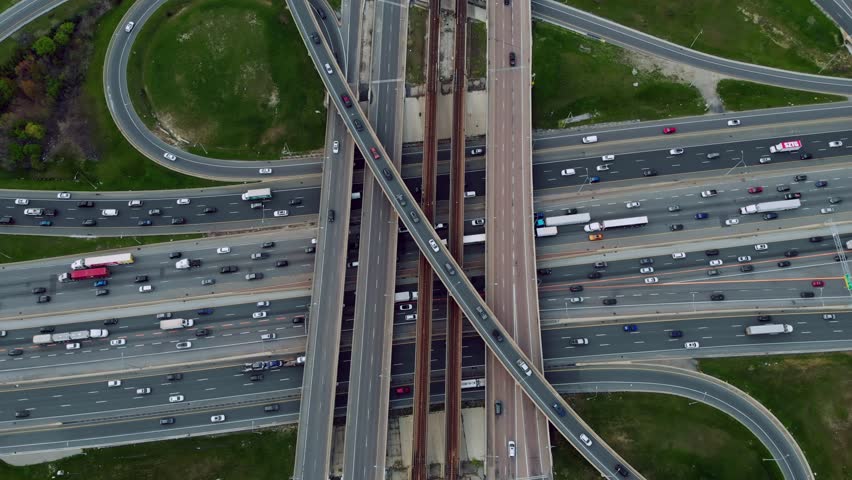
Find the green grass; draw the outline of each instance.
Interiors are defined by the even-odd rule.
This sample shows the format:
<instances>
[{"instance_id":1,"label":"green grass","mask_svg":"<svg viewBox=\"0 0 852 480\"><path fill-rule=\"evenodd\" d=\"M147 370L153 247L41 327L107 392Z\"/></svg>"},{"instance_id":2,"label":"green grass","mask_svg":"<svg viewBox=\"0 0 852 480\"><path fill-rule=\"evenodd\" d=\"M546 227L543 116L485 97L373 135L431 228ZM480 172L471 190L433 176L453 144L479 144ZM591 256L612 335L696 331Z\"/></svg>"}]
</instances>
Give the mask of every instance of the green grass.
<instances>
[{"instance_id":1,"label":"green grass","mask_svg":"<svg viewBox=\"0 0 852 480\"><path fill-rule=\"evenodd\" d=\"M204 237L199 234L184 234L182 235L139 236L117 237L77 238L47 236L3 235L0 244L0 264L39 259L50 257L92 252L113 249L192 239Z\"/></svg>"},{"instance_id":2,"label":"green grass","mask_svg":"<svg viewBox=\"0 0 852 480\"><path fill-rule=\"evenodd\" d=\"M841 35L836 25L808 0L562 0L562 2L633 28L684 46L690 46L695 39L694 49L722 57L790 70L817 73L825 67L822 74L852 76L852 59L843 51Z\"/></svg>"},{"instance_id":3,"label":"green grass","mask_svg":"<svg viewBox=\"0 0 852 480\"><path fill-rule=\"evenodd\" d=\"M333 9L337 12L341 12L342 4L342 0L329 0L328 2Z\"/></svg>"},{"instance_id":4,"label":"green grass","mask_svg":"<svg viewBox=\"0 0 852 480\"><path fill-rule=\"evenodd\" d=\"M12 6L19 2L21 0L0 0L0 12L2 12L8 9Z\"/></svg>"},{"instance_id":5,"label":"green grass","mask_svg":"<svg viewBox=\"0 0 852 480\"><path fill-rule=\"evenodd\" d=\"M754 480L783 478L775 463L761 460L770 456L767 450L745 427L729 416L711 407L699 403L691 405L688 399L668 395L637 393L616 393L568 397L569 402L595 431L633 466L649 479L677 479ZM555 480L592 480L600 477L559 433L552 431L551 438L556 447L553 452Z\"/></svg>"},{"instance_id":6,"label":"green grass","mask_svg":"<svg viewBox=\"0 0 852 480\"><path fill-rule=\"evenodd\" d=\"M747 392L774 413L788 429L801 447L817 479L852 479L852 380L852 356L848 353L833 353L795 356L745 357L721 359L702 359L699 364L700 370L730 383Z\"/></svg>"},{"instance_id":7,"label":"green grass","mask_svg":"<svg viewBox=\"0 0 852 480\"><path fill-rule=\"evenodd\" d=\"M287 428L279 431L264 431L260 433L242 433L156 442L109 448L86 450L84 454L56 461L22 467L12 467L0 461L0 478L7 480L40 480L54 478L72 478L90 480L225 480L234 479L257 480L290 478L294 469L296 430ZM54 477L55 470L64 470L67 477Z\"/></svg>"},{"instance_id":8,"label":"green grass","mask_svg":"<svg viewBox=\"0 0 852 480\"><path fill-rule=\"evenodd\" d=\"M717 90L727 110L740 111L755 109L824 103L846 101L846 97L799 90L795 90L737 80L725 79L718 83Z\"/></svg>"},{"instance_id":9,"label":"green grass","mask_svg":"<svg viewBox=\"0 0 852 480\"><path fill-rule=\"evenodd\" d=\"M321 147L324 139L326 110L323 104L325 91L284 2L218 0L184 1L166 3L143 25L131 56L128 77L134 105L149 127L161 125L189 143L187 149L195 153L218 158L241 159L273 159L289 152L309 151Z\"/></svg>"},{"instance_id":10,"label":"green grass","mask_svg":"<svg viewBox=\"0 0 852 480\"><path fill-rule=\"evenodd\" d=\"M0 43L0 64L5 64L12 58L17 49L30 46L20 44L18 39L27 38L31 41L50 32L52 28L66 19L70 18L94 5L95 0L70 0L55 8L48 13L37 18L20 29L14 34ZM21 0L0 0L0 10L5 10Z\"/></svg>"},{"instance_id":11,"label":"green grass","mask_svg":"<svg viewBox=\"0 0 852 480\"><path fill-rule=\"evenodd\" d=\"M421 85L425 84L425 73L426 38L428 30L428 10L415 6L409 9L408 37L407 42L406 75L406 83L413 85Z\"/></svg>"},{"instance_id":12,"label":"green grass","mask_svg":"<svg viewBox=\"0 0 852 480\"><path fill-rule=\"evenodd\" d=\"M532 95L534 128L559 128L562 119L583 114L595 115L589 122L599 123L634 119L647 120L702 114L706 109L700 93L693 87L665 77L657 72L640 72L634 76L632 66L624 60L623 49L541 23L535 23L533 31L533 59L534 85Z\"/></svg>"},{"instance_id":13,"label":"green grass","mask_svg":"<svg viewBox=\"0 0 852 480\"><path fill-rule=\"evenodd\" d=\"M486 77L487 73L487 29L485 23L471 19L468 23L467 35L468 33L468 78L472 80Z\"/></svg>"}]
</instances>

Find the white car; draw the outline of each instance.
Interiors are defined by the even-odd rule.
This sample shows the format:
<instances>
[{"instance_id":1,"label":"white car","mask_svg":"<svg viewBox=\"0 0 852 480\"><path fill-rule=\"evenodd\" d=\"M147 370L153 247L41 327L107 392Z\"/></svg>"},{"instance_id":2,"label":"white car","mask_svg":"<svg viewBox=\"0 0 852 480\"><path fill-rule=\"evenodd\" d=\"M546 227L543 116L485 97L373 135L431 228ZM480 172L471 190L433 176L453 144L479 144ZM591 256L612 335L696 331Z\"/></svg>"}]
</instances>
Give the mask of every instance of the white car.
<instances>
[{"instance_id":1,"label":"white car","mask_svg":"<svg viewBox=\"0 0 852 480\"><path fill-rule=\"evenodd\" d=\"M69 199L71 198L71 194L68 192L61 192L57 194L57 198L62 199Z\"/></svg>"},{"instance_id":2,"label":"white car","mask_svg":"<svg viewBox=\"0 0 852 480\"><path fill-rule=\"evenodd\" d=\"M687 342L684 344L684 348L687 349L696 349L700 347L700 346L699 342Z\"/></svg>"},{"instance_id":3,"label":"white car","mask_svg":"<svg viewBox=\"0 0 852 480\"><path fill-rule=\"evenodd\" d=\"M561 176L572 176L576 174L576 173L575 169L564 169L562 170L561 171Z\"/></svg>"},{"instance_id":4,"label":"white car","mask_svg":"<svg viewBox=\"0 0 852 480\"><path fill-rule=\"evenodd\" d=\"M256 303L256 307L259 308L269 307L270 306L270 302L268 301L259 301Z\"/></svg>"},{"instance_id":5,"label":"white car","mask_svg":"<svg viewBox=\"0 0 852 480\"><path fill-rule=\"evenodd\" d=\"M140 207L142 206L144 202L141 200L132 200L128 202L128 206L131 207Z\"/></svg>"},{"instance_id":6,"label":"white car","mask_svg":"<svg viewBox=\"0 0 852 480\"><path fill-rule=\"evenodd\" d=\"M131 21L125 25L124 29L126 33L130 33L132 30L135 24L135 22Z\"/></svg>"},{"instance_id":7,"label":"white car","mask_svg":"<svg viewBox=\"0 0 852 480\"><path fill-rule=\"evenodd\" d=\"M723 265L723 260L719 259L714 259L709 261L709 265L712 266L719 266Z\"/></svg>"},{"instance_id":8,"label":"white car","mask_svg":"<svg viewBox=\"0 0 852 480\"><path fill-rule=\"evenodd\" d=\"M184 342L180 342L176 344L176 348L179 349L187 349L192 347L192 342L186 341Z\"/></svg>"},{"instance_id":9,"label":"white car","mask_svg":"<svg viewBox=\"0 0 852 480\"><path fill-rule=\"evenodd\" d=\"M110 346L122 346L126 344L126 339L114 339L110 340Z\"/></svg>"},{"instance_id":10,"label":"white car","mask_svg":"<svg viewBox=\"0 0 852 480\"><path fill-rule=\"evenodd\" d=\"M771 163L772 159L772 158L768 156L764 156L759 158L759 163L762 164Z\"/></svg>"},{"instance_id":11,"label":"white car","mask_svg":"<svg viewBox=\"0 0 852 480\"><path fill-rule=\"evenodd\" d=\"M268 333L260 335L261 340L271 340L276 339L277 336L276 333Z\"/></svg>"},{"instance_id":12,"label":"white car","mask_svg":"<svg viewBox=\"0 0 852 480\"><path fill-rule=\"evenodd\" d=\"M820 209L820 213L823 214L830 214L835 212L836 210L832 207L828 207Z\"/></svg>"},{"instance_id":13,"label":"white car","mask_svg":"<svg viewBox=\"0 0 852 480\"><path fill-rule=\"evenodd\" d=\"M108 382L108 387L111 388L115 387L119 387L122 385L122 381L120 380L111 380L109 381Z\"/></svg>"},{"instance_id":14,"label":"white car","mask_svg":"<svg viewBox=\"0 0 852 480\"><path fill-rule=\"evenodd\" d=\"M268 175L273 173L272 168L262 168L260 169L259 170L259 174L264 175Z\"/></svg>"},{"instance_id":15,"label":"white car","mask_svg":"<svg viewBox=\"0 0 852 480\"><path fill-rule=\"evenodd\" d=\"M645 274L654 273L654 268L652 267L644 267L640 268L640 274Z\"/></svg>"},{"instance_id":16,"label":"white car","mask_svg":"<svg viewBox=\"0 0 852 480\"><path fill-rule=\"evenodd\" d=\"M143 285L138 288L139 293L148 293L154 290L152 285Z\"/></svg>"},{"instance_id":17,"label":"white car","mask_svg":"<svg viewBox=\"0 0 852 480\"><path fill-rule=\"evenodd\" d=\"M182 395L171 395L173 396L169 396L169 402L172 403L176 403L183 402L184 400L184 396Z\"/></svg>"},{"instance_id":18,"label":"white car","mask_svg":"<svg viewBox=\"0 0 852 480\"><path fill-rule=\"evenodd\" d=\"M634 202L628 202L625 206L629 209L641 207L640 202L637 202L633 201Z\"/></svg>"},{"instance_id":19,"label":"white car","mask_svg":"<svg viewBox=\"0 0 852 480\"><path fill-rule=\"evenodd\" d=\"M402 304L399 306L399 310L402 311L409 311L413 309L413 304L408 303L406 304Z\"/></svg>"},{"instance_id":20,"label":"white car","mask_svg":"<svg viewBox=\"0 0 852 480\"><path fill-rule=\"evenodd\" d=\"M136 388L136 395L146 395L151 394L152 390L151 387L144 387L140 388Z\"/></svg>"},{"instance_id":21,"label":"white car","mask_svg":"<svg viewBox=\"0 0 852 480\"><path fill-rule=\"evenodd\" d=\"M587 446L592 446L592 442L586 434L583 433L579 435L579 439Z\"/></svg>"},{"instance_id":22,"label":"white car","mask_svg":"<svg viewBox=\"0 0 852 480\"><path fill-rule=\"evenodd\" d=\"M842 141L832 141L828 143L829 147L836 148L844 146Z\"/></svg>"},{"instance_id":23,"label":"white car","mask_svg":"<svg viewBox=\"0 0 852 480\"><path fill-rule=\"evenodd\" d=\"M732 120L728 120L727 123L728 126L737 126L741 125L741 121L738 119L734 119Z\"/></svg>"},{"instance_id":24,"label":"white car","mask_svg":"<svg viewBox=\"0 0 852 480\"><path fill-rule=\"evenodd\" d=\"M615 159L615 155L611 154L607 155L605 155L601 157L602 159L602 161L614 161Z\"/></svg>"},{"instance_id":25,"label":"white car","mask_svg":"<svg viewBox=\"0 0 852 480\"><path fill-rule=\"evenodd\" d=\"M80 343L74 342L76 343L70 343L66 344L66 350L76 350L81 348L81 347Z\"/></svg>"},{"instance_id":26,"label":"white car","mask_svg":"<svg viewBox=\"0 0 852 480\"><path fill-rule=\"evenodd\" d=\"M186 198L180 198L175 202L179 205L187 205L191 203L190 199Z\"/></svg>"},{"instance_id":27,"label":"white car","mask_svg":"<svg viewBox=\"0 0 852 480\"><path fill-rule=\"evenodd\" d=\"M516 445L514 441L509 441L508 444L508 453L509 457L515 457L516 451ZM586 142L585 142L585 138L583 143L588 143Z\"/></svg>"},{"instance_id":28,"label":"white car","mask_svg":"<svg viewBox=\"0 0 852 480\"><path fill-rule=\"evenodd\" d=\"M569 299L570 303L574 303L574 304L583 302L583 298L581 297L572 297Z\"/></svg>"},{"instance_id":29,"label":"white car","mask_svg":"<svg viewBox=\"0 0 852 480\"><path fill-rule=\"evenodd\" d=\"M479 219L475 219L470 223L474 226L483 226L485 223L485 219L483 218L477 218Z\"/></svg>"},{"instance_id":30,"label":"white car","mask_svg":"<svg viewBox=\"0 0 852 480\"><path fill-rule=\"evenodd\" d=\"M684 149L682 148L674 148L669 150L670 155L680 155L684 153Z\"/></svg>"},{"instance_id":31,"label":"white car","mask_svg":"<svg viewBox=\"0 0 852 480\"><path fill-rule=\"evenodd\" d=\"M217 423L224 422L226 418L225 415L213 415L215 416L211 416L210 421L213 423Z\"/></svg>"},{"instance_id":32,"label":"white car","mask_svg":"<svg viewBox=\"0 0 852 480\"><path fill-rule=\"evenodd\" d=\"M686 257L686 253L684 252L674 252L676 253L672 253L672 258L675 259L685 259Z\"/></svg>"},{"instance_id":33,"label":"white car","mask_svg":"<svg viewBox=\"0 0 852 480\"><path fill-rule=\"evenodd\" d=\"M428 242L430 246L434 252L439 252L439 247L437 243L434 239L429 239Z\"/></svg>"},{"instance_id":34,"label":"white car","mask_svg":"<svg viewBox=\"0 0 852 480\"><path fill-rule=\"evenodd\" d=\"M29 200L27 199L21 198L17 198L19 199L15 199L14 204L16 205L25 206L29 204Z\"/></svg>"},{"instance_id":35,"label":"white car","mask_svg":"<svg viewBox=\"0 0 852 480\"><path fill-rule=\"evenodd\" d=\"M823 314L822 317L825 320L832 320L836 319L836 315L834 314Z\"/></svg>"},{"instance_id":36,"label":"white car","mask_svg":"<svg viewBox=\"0 0 852 480\"><path fill-rule=\"evenodd\" d=\"M274 211L273 216L276 217L284 217L289 216L289 212L286 210L276 210L278 211Z\"/></svg>"},{"instance_id":37,"label":"white car","mask_svg":"<svg viewBox=\"0 0 852 480\"><path fill-rule=\"evenodd\" d=\"M647 284L654 284L658 283L659 280L658 277L649 277L644 279L644 283Z\"/></svg>"},{"instance_id":38,"label":"white car","mask_svg":"<svg viewBox=\"0 0 852 480\"><path fill-rule=\"evenodd\" d=\"M594 135L590 135L592 136L586 136L582 138L582 143L585 144L595 143L598 141L598 137Z\"/></svg>"},{"instance_id":39,"label":"white car","mask_svg":"<svg viewBox=\"0 0 852 480\"><path fill-rule=\"evenodd\" d=\"M739 256L737 259L738 262L748 262L752 260L752 257L750 256Z\"/></svg>"},{"instance_id":40,"label":"white car","mask_svg":"<svg viewBox=\"0 0 852 480\"><path fill-rule=\"evenodd\" d=\"M338 140L334 140L332 146L332 150L335 154L339 153L339 147L340 145Z\"/></svg>"},{"instance_id":41,"label":"white car","mask_svg":"<svg viewBox=\"0 0 852 480\"><path fill-rule=\"evenodd\" d=\"M332 68L329 63L325 63L324 65L326 73L330 75L331 75L334 73Z\"/></svg>"},{"instance_id":42,"label":"white car","mask_svg":"<svg viewBox=\"0 0 852 480\"><path fill-rule=\"evenodd\" d=\"M165 152L163 156L167 159L174 162L175 160L176 162L177 158L174 154L169 152Z\"/></svg>"},{"instance_id":43,"label":"white car","mask_svg":"<svg viewBox=\"0 0 852 480\"><path fill-rule=\"evenodd\" d=\"M608 165L600 165L596 166L596 168L597 171L608 171L610 168L610 166Z\"/></svg>"},{"instance_id":44,"label":"white car","mask_svg":"<svg viewBox=\"0 0 852 480\"><path fill-rule=\"evenodd\" d=\"M227 254L231 252L231 251L230 247L220 247L218 248L217 249L217 254Z\"/></svg>"},{"instance_id":45,"label":"white car","mask_svg":"<svg viewBox=\"0 0 852 480\"><path fill-rule=\"evenodd\" d=\"M257 319L266 318L268 314L267 311L259 311L253 313L252 316L253 319Z\"/></svg>"},{"instance_id":46,"label":"white car","mask_svg":"<svg viewBox=\"0 0 852 480\"><path fill-rule=\"evenodd\" d=\"M756 251L761 251L769 249L768 248L768 244L758 244L753 246Z\"/></svg>"},{"instance_id":47,"label":"white car","mask_svg":"<svg viewBox=\"0 0 852 480\"><path fill-rule=\"evenodd\" d=\"M735 218L731 218L733 219L729 219L725 220L725 225L727 226L731 226L739 224L739 219Z\"/></svg>"}]
</instances>

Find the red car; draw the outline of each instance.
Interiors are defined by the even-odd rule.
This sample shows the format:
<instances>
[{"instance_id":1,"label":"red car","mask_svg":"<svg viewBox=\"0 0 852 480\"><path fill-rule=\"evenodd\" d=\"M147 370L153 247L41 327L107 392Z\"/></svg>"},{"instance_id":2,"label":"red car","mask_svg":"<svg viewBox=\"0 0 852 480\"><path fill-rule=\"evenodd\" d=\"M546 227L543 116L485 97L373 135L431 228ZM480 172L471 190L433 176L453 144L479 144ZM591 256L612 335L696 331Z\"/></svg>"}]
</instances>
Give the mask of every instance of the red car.
<instances>
[{"instance_id":1,"label":"red car","mask_svg":"<svg viewBox=\"0 0 852 480\"><path fill-rule=\"evenodd\" d=\"M820 280L815 280L811 282L812 287L824 287L825 283L824 281Z\"/></svg>"},{"instance_id":2,"label":"red car","mask_svg":"<svg viewBox=\"0 0 852 480\"><path fill-rule=\"evenodd\" d=\"M755 187L751 187L748 189L748 193L751 194L761 193L763 190L763 188L759 186L753 186Z\"/></svg>"},{"instance_id":3,"label":"red car","mask_svg":"<svg viewBox=\"0 0 852 480\"><path fill-rule=\"evenodd\" d=\"M411 390L410 386L401 386L394 389L395 393L399 395L408 394L412 391Z\"/></svg>"},{"instance_id":4,"label":"red car","mask_svg":"<svg viewBox=\"0 0 852 480\"><path fill-rule=\"evenodd\" d=\"M381 158L380 155L375 147L371 147L370 150L371 153L374 159L379 159Z\"/></svg>"},{"instance_id":5,"label":"red car","mask_svg":"<svg viewBox=\"0 0 852 480\"><path fill-rule=\"evenodd\" d=\"M671 134L676 133L677 130L676 127L666 127L663 129L663 133L666 134Z\"/></svg>"}]
</instances>

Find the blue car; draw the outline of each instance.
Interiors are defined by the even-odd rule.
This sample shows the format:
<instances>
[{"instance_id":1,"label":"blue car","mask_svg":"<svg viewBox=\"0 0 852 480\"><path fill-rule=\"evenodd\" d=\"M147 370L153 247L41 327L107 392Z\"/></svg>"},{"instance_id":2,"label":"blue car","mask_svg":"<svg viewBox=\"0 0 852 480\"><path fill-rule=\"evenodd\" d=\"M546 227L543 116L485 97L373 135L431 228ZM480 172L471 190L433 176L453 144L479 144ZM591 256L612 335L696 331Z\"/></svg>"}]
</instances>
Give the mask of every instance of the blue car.
<instances>
[{"instance_id":1,"label":"blue car","mask_svg":"<svg viewBox=\"0 0 852 480\"><path fill-rule=\"evenodd\" d=\"M633 332L638 331L638 325L634 324L628 324L630 325L625 325L623 326L623 330L626 332Z\"/></svg>"},{"instance_id":2,"label":"blue car","mask_svg":"<svg viewBox=\"0 0 852 480\"><path fill-rule=\"evenodd\" d=\"M208 315L213 313L213 309L211 308L205 308L197 311L197 314L200 315Z\"/></svg>"},{"instance_id":3,"label":"blue car","mask_svg":"<svg viewBox=\"0 0 852 480\"><path fill-rule=\"evenodd\" d=\"M46 227L52 226L53 222L49 220L44 220L39 223L40 226L48 226Z\"/></svg>"},{"instance_id":4,"label":"blue car","mask_svg":"<svg viewBox=\"0 0 852 480\"><path fill-rule=\"evenodd\" d=\"M683 332L680 330L673 330L669 332L670 339L671 338L679 338L683 336Z\"/></svg>"},{"instance_id":5,"label":"blue car","mask_svg":"<svg viewBox=\"0 0 852 480\"><path fill-rule=\"evenodd\" d=\"M103 279L95 282L94 282L93 286L96 287L103 287L108 285L108 280Z\"/></svg>"},{"instance_id":6,"label":"blue car","mask_svg":"<svg viewBox=\"0 0 852 480\"><path fill-rule=\"evenodd\" d=\"M589 177L589 182L592 183L597 183L601 180L599 176L591 176L593 177Z\"/></svg>"},{"instance_id":7,"label":"blue car","mask_svg":"<svg viewBox=\"0 0 852 480\"><path fill-rule=\"evenodd\" d=\"M695 214L695 219L697 220L706 219L709 217L708 213L702 212Z\"/></svg>"}]
</instances>

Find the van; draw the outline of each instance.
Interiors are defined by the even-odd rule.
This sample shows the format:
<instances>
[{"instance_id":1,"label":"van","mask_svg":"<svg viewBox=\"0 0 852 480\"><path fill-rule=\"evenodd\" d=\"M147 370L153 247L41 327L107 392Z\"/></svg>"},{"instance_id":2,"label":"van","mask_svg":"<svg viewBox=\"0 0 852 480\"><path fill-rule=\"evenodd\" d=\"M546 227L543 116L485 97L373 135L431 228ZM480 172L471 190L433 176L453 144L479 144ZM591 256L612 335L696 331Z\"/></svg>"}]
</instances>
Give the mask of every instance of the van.
<instances>
[{"instance_id":1,"label":"van","mask_svg":"<svg viewBox=\"0 0 852 480\"><path fill-rule=\"evenodd\" d=\"M582 143L585 144L595 143L598 141L598 137L594 135L590 135L592 136L586 136L582 138Z\"/></svg>"},{"instance_id":2,"label":"van","mask_svg":"<svg viewBox=\"0 0 852 480\"><path fill-rule=\"evenodd\" d=\"M472 198L476 196L476 192L474 191L465 191L464 194L464 198Z\"/></svg>"},{"instance_id":3,"label":"van","mask_svg":"<svg viewBox=\"0 0 852 480\"><path fill-rule=\"evenodd\" d=\"M103 209L101 213L103 215L101 216L109 217L114 216L118 216L118 210L116 209Z\"/></svg>"}]
</instances>

